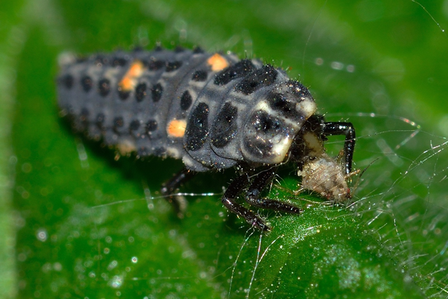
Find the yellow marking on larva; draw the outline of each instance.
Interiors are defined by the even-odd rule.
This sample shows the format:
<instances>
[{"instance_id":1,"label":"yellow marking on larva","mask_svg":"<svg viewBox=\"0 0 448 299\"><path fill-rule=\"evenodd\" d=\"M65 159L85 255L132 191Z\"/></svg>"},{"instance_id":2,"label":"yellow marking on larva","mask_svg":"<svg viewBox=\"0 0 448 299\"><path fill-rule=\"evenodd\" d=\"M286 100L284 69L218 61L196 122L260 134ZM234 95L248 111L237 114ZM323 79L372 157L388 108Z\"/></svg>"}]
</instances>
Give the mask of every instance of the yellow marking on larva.
<instances>
[{"instance_id":1,"label":"yellow marking on larva","mask_svg":"<svg viewBox=\"0 0 448 299\"><path fill-rule=\"evenodd\" d=\"M129 69L124 76L122 80L118 84L121 91L123 91L127 92L133 90L135 86L137 83L137 79L142 75L144 70L144 66L142 62L138 60L134 61Z\"/></svg>"},{"instance_id":2,"label":"yellow marking on larva","mask_svg":"<svg viewBox=\"0 0 448 299\"><path fill-rule=\"evenodd\" d=\"M186 128L186 121L184 120L175 120L177 119L170 121L167 127L167 132L170 137L172 137L179 138L184 136Z\"/></svg>"},{"instance_id":3,"label":"yellow marking on larva","mask_svg":"<svg viewBox=\"0 0 448 299\"><path fill-rule=\"evenodd\" d=\"M207 62L211 67L212 71L220 71L228 67L229 65L229 64L225 58L221 55L217 53L216 53L208 59Z\"/></svg>"}]
</instances>

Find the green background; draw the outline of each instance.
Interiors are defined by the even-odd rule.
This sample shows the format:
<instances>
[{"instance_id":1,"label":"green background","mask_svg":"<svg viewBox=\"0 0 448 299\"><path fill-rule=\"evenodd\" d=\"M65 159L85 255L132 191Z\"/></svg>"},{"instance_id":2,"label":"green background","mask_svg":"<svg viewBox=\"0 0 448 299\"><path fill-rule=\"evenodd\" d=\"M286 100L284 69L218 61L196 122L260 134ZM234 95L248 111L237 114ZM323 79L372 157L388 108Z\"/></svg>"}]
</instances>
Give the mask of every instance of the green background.
<instances>
[{"instance_id":1,"label":"green background","mask_svg":"<svg viewBox=\"0 0 448 299\"><path fill-rule=\"evenodd\" d=\"M71 1L30 0L2 3L0 13L0 94L1 238L0 298L45 298L358 298L447 297L447 200L445 189L447 170L446 138L448 131L446 95L448 90L448 37L440 28L448 28L448 5L446 1L292 1ZM185 220L175 218L168 203L157 197L160 184L181 167L180 161L152 159L137 161L131 157L115 160L115 153L72 133L69 126L59 118L55 90L58 54L65 51L87 54L141 45L151 48L159 41L168 48L199 45L209 51L230 50L244 57L255 57L289 70L289 74L309 87L319 106L319 112L332 121L350 120L357 129L356 168L363 169L370 165L360 180L351 205L338 207L320 204L320 200L306 193L295 198L290 190L297 190L298 179L292 167L281 172L269 196L294 201L306 211L298 217L260 210L274 228L270 234L262 234L249 228L242 220L228 214L220 203L219 195L235 172L200 175L183 188L184 192L215 192L217 196L191 196ZM336 156L342 145L341 138L331 138L327 151Z\"/></svg>"}]
</instances>

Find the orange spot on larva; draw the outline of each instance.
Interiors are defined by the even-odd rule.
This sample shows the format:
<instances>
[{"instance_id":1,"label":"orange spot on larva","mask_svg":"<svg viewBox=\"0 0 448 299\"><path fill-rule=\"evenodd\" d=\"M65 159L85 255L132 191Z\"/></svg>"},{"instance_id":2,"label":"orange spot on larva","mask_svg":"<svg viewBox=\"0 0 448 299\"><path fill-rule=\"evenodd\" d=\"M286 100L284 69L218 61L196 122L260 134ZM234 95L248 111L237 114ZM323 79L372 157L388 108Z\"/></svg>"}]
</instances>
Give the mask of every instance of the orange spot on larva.
<instances>
[{"instance_id":1,"label":"orange spot on larva","mask_svg":"<svg viewBox=\"0 0 448 299\"><path fill-rule=\"evenodd\" d=\"M173 120L168 124L167 128L167 132L170 137L178 137L176 138L182 137L184 136L186 128L186 121L184 120Z\"/></svg>"},{"instance_id":2,"label":"orange spot on larva","mask_svg":"<svg viewBox=\"0 0 448 299\"><path fill-rule=\"evenodd\" d=\"M142 62L138 60L134 61L127 73L128 76L133 77L138 77L142 74L144 66Z\"/></svg>"},{"instance_id":3,"label":"orange spot on larva","mask_svg":"<svg viewBox=\"0 0 448 299\"><path fill-rule=\"evenodd\" d=\"M134 61L129 69L124 76L122 80L118 83L119 87L122 91L130 91L134 88L137 83L137 79L143 74L144 70L144 66L142 62L138 60L137 60L135 61Z\"/></svg>"},{"instance_id":4,"label":"orange spot on larva","mask_svg":"<svg viewBox=\"0 0 448 299\"><path fill-rule=\"evenodd\" d=\"M133 80L127 77L126 77L122 79L119 84L120 89L124 91L128 91L132 90L134 86L133 81Z\"/></svg>"},{"instance_id":5,"label":"orange spot on larva","mask_svg":"<svg viewBox=\"0 0 448 299\"><path fill-rule=\"evenodd\" d=\"M207 62L211 67L212 71L220 71L224 69L229 66L229 64L226 59L222 56L220 54L216 53L207 60Z\"/></svg>"}]
</instances>

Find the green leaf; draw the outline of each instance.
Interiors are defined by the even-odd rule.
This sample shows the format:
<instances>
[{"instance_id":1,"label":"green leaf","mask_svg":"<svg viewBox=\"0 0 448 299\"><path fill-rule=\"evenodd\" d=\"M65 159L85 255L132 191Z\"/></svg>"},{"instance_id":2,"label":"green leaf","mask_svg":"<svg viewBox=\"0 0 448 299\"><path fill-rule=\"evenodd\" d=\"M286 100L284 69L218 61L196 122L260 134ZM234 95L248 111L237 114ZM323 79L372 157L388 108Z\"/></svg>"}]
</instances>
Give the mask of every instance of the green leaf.
<instances>
[{"instance_id":1,"label":"green leaf","mask_svg":"<svg viewBox=\"0 0 448 299\"><path fill-rule=\"evenodd\" d=\"M352 297L360 298L443 297L447 291L446 258L446 223L448 198L443 187L447 169L446 148L447 123L445 97L447 90L446 58L448 39L443 30L447 11L440 0L422 4L412 1L243 1L42 1L9 4L1 15L6 29L0 32L5 38L0 50L6 62L0 65L1 104L9 108L14 97L14 113L1 111L2 129L12 125L12 131L2 130L2 144L13 144L0 148L2 161L1 194L4 199L1 228L9 241L17 226L15 248L7 241L1 257L10 273L16 270L17 281L1 279L9 291L4 296L24 298L266 298L319 298ZM262 234L225 210L220 203L220 194L235 172L201 174L181 190L197 194L187 197L189 205L185 219L177 219L168 203L159 196L160 184L182 167L180 161L152 159L142 161L126 157L115 159L115 152L73 133L67 123L59 117L55 89L58 55L66 50L84 54L100 51L111 51L118 47L128 50L134 45L153 46L158 41L170 49L176 44L188 46L199 45L209 51L232 50L241 56L260 57L266 62L289 69L289 74L309 87L322 113L329 121L350 120L357 129L356 168L367 169L362 176L354 177L355 195L350 204L338 206L329 205L307 193L294 194L299 182L292 165L281 172L268 197L292 201L304 209L303 215L284 215L267 211L258 211L272 224L273 232ZM327 143L328 152L336 157L342 145L342 139L332 138ZM14 185L8 178L14 174Z\"/></svg>"}]
</instances>

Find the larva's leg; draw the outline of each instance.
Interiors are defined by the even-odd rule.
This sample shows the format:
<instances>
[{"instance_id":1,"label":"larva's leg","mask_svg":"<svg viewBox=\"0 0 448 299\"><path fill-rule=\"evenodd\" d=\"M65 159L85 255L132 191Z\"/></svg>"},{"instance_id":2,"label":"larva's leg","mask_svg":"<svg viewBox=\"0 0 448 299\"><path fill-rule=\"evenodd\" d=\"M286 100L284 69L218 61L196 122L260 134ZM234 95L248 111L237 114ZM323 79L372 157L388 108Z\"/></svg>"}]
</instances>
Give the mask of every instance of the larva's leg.
<instances>
[{"instance_id":1,"label":"larva's leg","mask_svg":"<svg viewBox=\"0 0 448 299\"><path fill-rule=\"evenodd\" d=\"M352 123L346 122L325 122L324 127L323 133L325 136L338 135L345 135L344 149L344 153L345 173L347 175L351 173L353 156L354 152L356 134L355 136L355 130Z\"/></svg>"},{"instance_id":2,"label":"larva's leg","mask_svg":"<svg viewBox=\"0 0 448 299\"><path fill-rule=\"evenodd\" d=\"M162 195L166 196L166 198L173 206L178 217L183 218L183 217L187 204L186 200L184 196L179 196L173 195L179 188L182 184L186 182L193 177L197 173L186 169L184 169L177 173L169 180L162 185L161 190Z\"/></svg>"},{"instance_id":3,"label":"larva's leg","mask_svg":"<svg viewBox=\"0 0 448 299\"><path fill-rule=\"evenodd\" d=\"M269 231L270 229L263 220L248 209L235 202L235 200L238 196L249 183L248 173L243 173L242 175L233 180L225 192L222 198L222 202L227 209L236 214L244 218L250 224L263 231Z\"/></svg>"},{"instance_id":4,"label":"larva's leg","mask_svg":"<svg viewBox=\"0 0 448 299\"><path fill-rule=\"evenodd\" d=\"M246 201L251 205L256 207L289 213L300 214L301 210L297 207L293 205L283 202L271 199L265 198L260 198L261 193L272 180L276 172L276 168L259 172L256 176L249 188L246 195Z\"/></svg>"}]
</instances>

